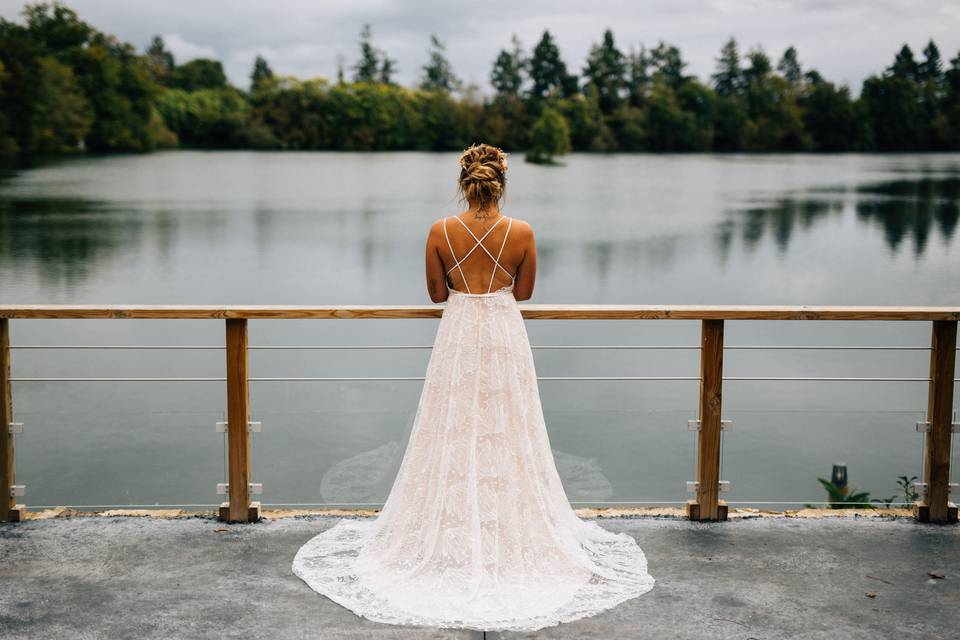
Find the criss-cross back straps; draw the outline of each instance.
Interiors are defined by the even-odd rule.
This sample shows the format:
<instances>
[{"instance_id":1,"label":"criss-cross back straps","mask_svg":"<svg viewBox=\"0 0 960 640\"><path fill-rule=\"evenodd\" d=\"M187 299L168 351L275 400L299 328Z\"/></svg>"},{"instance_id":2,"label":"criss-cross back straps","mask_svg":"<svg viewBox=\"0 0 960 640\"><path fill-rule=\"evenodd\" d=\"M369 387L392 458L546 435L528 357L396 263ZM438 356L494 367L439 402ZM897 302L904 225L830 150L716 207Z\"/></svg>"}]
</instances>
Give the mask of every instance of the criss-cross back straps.
<instances>
[{"instance_id":1,"label":"criss-cross back straps","mask_svg":"<svg viewBox=\"0 0 960 640\"><path fill-rule=\"evenodd\" d=\"M485 246L481 243L493 230L500 222L503 218L499 220L485 232L481 238L478 238L460 217L453 216L461 223L474 239L476 243L461 259L457 260L447 232L446 223L447 218L444 218L443 224L445 236L452 256L456 262L446 273L449 274L455 267L459 270L463 281L468 293L470 293L469 287L462 269L459 265L479 246L495 263L488 286L488 292L489 294L497 266L511 277L512 283L515 277L499 263L499 258L502 254L512 223L512 218L508 218L508 225L498 254L495 258Z\"/></svg>"}]
</instances>

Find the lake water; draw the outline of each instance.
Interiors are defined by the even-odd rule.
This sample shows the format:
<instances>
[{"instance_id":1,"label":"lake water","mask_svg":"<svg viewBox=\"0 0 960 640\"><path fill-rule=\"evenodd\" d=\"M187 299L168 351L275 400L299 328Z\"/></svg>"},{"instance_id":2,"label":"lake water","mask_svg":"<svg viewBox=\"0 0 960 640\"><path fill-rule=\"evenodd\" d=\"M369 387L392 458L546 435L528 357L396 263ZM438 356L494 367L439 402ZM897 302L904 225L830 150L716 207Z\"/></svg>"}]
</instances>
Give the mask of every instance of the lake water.
<instances>
[{"instance_id":1,"label":"lake water","mask_svg":"<svg viewBox=\"0 0 960 640\"><path fill-rule=\"evenodd\" d=\"M72 158L5 172L0 180L0 299L5 303L150 304L429 304L423 280L423 247L431 222L462 210L456 199L457 153L272 153L175 151L141 155ZM559 168L511 162L505 214L530 221L537 234L539 261L534 303L960 305L960 155L573 155ZM224 481L223 436L214 430L225 408L224 382L14 381L14 413L26 428L17 438L17 476L28 505L213 505L222 500L214 485ZM734 428L724 434L721 477L732 484L723 496L733 506L825 501L819 482L837 461L848 465L851 486L877 497L902 499L896 477L921 475L921 437L913 427L926 413L925 382L727 381L723 412ZM252 418L264 425L253 437L253 481L262 483L264 504L382 504L401 460L421 388L421 381L264 381L251 384ZM694 381L540 381L550 439L568 495L574 504L681 503L690 497L684 483L694 479L694 437L686 422L696 417L698 383ZM737 321L726 323L726 346L913 346L917 350L727 349L725 375L787 377L927 377L930 323ZM386 321L251 321L251 346L411 346L406 349L260 349L251 351L251 377L423 376L437 319ZM527 321L539 376L698 376L696 349L555 349L560 346L632 345L697 347L698 321ZM13 377L223 377L222 349L74 350L15 348ZM13 320L12 346L63 345L223 346L223 321ZM954 482L960 474L960 446L954 446Z\"/></svg>"}]
</instances>

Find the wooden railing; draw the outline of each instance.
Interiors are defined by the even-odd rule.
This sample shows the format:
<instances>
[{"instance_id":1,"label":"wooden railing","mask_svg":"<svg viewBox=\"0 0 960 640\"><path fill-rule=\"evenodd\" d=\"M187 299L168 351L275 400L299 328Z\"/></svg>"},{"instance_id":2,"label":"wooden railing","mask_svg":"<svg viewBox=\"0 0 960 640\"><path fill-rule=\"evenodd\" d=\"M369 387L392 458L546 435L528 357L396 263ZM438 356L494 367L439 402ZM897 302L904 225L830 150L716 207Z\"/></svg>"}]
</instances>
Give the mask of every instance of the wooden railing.
<instances>
[{"instance_id":1,"label":"wooden railing","mask_svg":"<svg viewBox=\"0 0 960 640\"><path fill-rule=\"evenodd\" d=\"M524 319L603 320L701 320L700 393L698 415L696 498L687 502L687 516L695 520L726 520L727 504L719 498L720 434L722 428L723 340L724 320L923 321L932 323L927 416L925 431L923 493L912 509L920 522L957 523L957 506L949 500L950 461L957 325L960 318L960 307L727 306L651 305L520 304ZM248 522L260 519L260 503L251 501L250 488L248 340L248 319L359 319L440 318L444 307L436 305L244 306L65 305L0 305L0 422L5 428L0 438L0 486L10 488L8 503L0 509L0 521L20 521L27 507L15 501L14 428L10 358L10 319L224 319L225 326L227 402L228 500L220 507L220 517L227 521Z\"/></svg>"}]
</instances>

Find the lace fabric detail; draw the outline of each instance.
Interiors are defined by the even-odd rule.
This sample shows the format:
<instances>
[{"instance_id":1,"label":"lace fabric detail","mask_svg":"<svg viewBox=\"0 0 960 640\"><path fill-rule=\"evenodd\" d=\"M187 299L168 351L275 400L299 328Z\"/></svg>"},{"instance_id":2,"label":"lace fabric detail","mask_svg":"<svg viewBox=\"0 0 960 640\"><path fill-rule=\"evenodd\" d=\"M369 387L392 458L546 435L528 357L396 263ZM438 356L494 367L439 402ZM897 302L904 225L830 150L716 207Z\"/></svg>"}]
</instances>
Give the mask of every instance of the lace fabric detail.
<instances>
[{"instance_id":1,"label":"lace fabric detail","mask_svg":"<svg viewBox=\"0 0 960 640\"><path fill-rule=\"evenodd\" d=\"M452 290L438 327L411 433L396 477L383 508L375 519L344 518L303 545L294 558L292 571L316 591L367 619L383 623L497 631L530 631L590 616L652 590L655 580L648 574L646 556L629 534L614 533L576 515L565 494L548 439L528 335L511 285L490 293L470 294Z\"/></svg>"}]
</instances>

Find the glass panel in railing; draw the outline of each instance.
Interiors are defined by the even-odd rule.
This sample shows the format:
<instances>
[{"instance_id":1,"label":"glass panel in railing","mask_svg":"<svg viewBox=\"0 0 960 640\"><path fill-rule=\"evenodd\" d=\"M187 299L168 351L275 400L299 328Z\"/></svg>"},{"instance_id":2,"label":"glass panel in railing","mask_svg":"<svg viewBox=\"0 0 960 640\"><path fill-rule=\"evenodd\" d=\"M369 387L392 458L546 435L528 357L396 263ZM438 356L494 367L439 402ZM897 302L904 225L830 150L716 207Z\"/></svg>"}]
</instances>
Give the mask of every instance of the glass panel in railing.
<instances>
[{"instance_id":1,"label":"glass panel in railing","mask_svg":"<svg viewBox=\"0 0 960 640\"><path fill-rule=\"evenodd\" d=\"M823 506L853 498L875 505L908 506L915 482L921 480L923 434L917 432L916 423L925 419L929 357L929 326L910 326L906 323L873 323L777 323L782 330L770 334L770 323L729 322L725 351L723 415L732 422L732 429L723 435L722 479L731 483L724 497L731 506L798 508L807 504ZM853 324L861 330L849 333Z\"/></svg>"},{"instance_id":2,"label":"glass panel in railing","mask_svg":"<svg viewBox=\"0 0 960 640\"><path fill-rule=\"evenodd\" d=\"M25 502L29 505L205 505L217 502L216 483L223 482L223 436L216 431L216 422L223 421L224 387L223 321L46 320L14 322L12 337L13 408L16 421L24 423L24 432L17 440L17 483L28 484Z\"/></svg>"},{"instance_id":3,"label":"glass panel in railing","mask_svg":"<svg viewBox=\"0 0 960 640\"><path fill-rule=\"evenodd\" d=\"M362 508L379 508L387 496L399 466L411 428L419 391L417 383L351 382L310 382L254 383L252 393L258 408L253 419L262 422L262 433L253 433L251 482L263 484L263 494L254 497L266 505L296 507L320 506Z\"/></svg>"},{"instance_id":4,"label":"glass panel in railing","mask_svg":"<svg viewBox=\"0 0 960 640\"><path fill-rule=\"evenodd\" d=\"M16 421L23 423L23 433L15 436L17 484L26 484L24 501L30 509L59 506L93 509L129 507L155 508L164 507L210 510L219 503L215 485L223 480L223 455L222 436L215 431L216 422L224 420L222 411L122 409L111 406L69 408L70 402L61 402L68 397L77 400L64 384L46 384L45 404L54 405L50 410L40 410L20 394L19 403L25 410L15 410ZM92 383L68 383L74 388ZM113 391L118 398L125 396L115 387ZM154 387L152 393L162 392Z\"/></svg>"},{"instance_id":5,"label":"glass panel in railing","mask_svg":"<svg viewBox=\"0 0 960 640\"><path fill-rule=\"evenodd\" d=\"M923 412L809 411L757 411L732 409L724 412L733 422L734 428L725 434L721 480L730 481L730 489L721 496L731 505L778 509L808 506L828 507L837 502L850 502L856 493L860 503L906 507L913 501L908 498L921 476L922 434L915 432L915 423L923 418Z\"/></svg>"},{"instance_id":6,"label":"glass panel in railing","mask_svg":"<svg viewBox=\"0 0 960 640\"><path fill-rule=\"evenodd\" d=\"M688 420L696 419L699 369L699 321L662 322L641 320L591 321L551 321L526 323L532 341L547 425L560 469L562 455L567 455L597 476L595 486L570 474L563 483L574 506L624 506L683 505L689 497L686 483L695 479L696 433L687 428Z\"/></svg>"},{"instance_id":7,"label":"glass panel in railing","mask_svg":"<svg viewBox=\"0 0 960 640\"><path fill-rule=\"evenodd\" d=\"M684 390L689 397L693 383L635 382L614 383L586 382L577 384L574 391L570 382L545 383L557 388L544 393L545 417L555 461L568 498L575 507L611 507L680 506L691 496L686 493L686 482L695 478L695 443L686 426L693 409L671 408L665 397ZM573 399L593 396L576 407L570 407ZM617 408L604 408L612 399ZM597 396L603 396L603 402L596 401ZM562 391L560 385L567 386L567 392ZM653 405L667 408L649 409Z\"/></svg>"}]
</instances>

